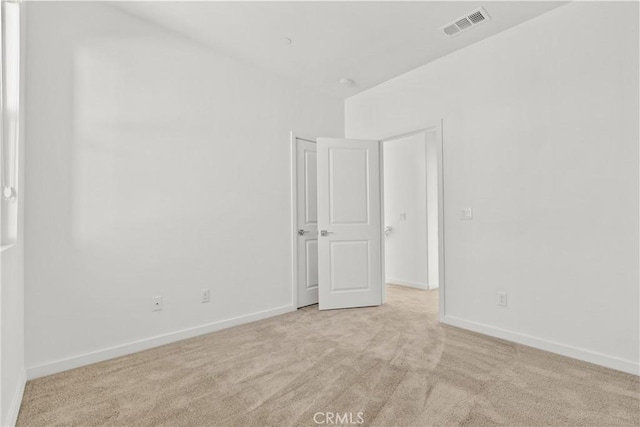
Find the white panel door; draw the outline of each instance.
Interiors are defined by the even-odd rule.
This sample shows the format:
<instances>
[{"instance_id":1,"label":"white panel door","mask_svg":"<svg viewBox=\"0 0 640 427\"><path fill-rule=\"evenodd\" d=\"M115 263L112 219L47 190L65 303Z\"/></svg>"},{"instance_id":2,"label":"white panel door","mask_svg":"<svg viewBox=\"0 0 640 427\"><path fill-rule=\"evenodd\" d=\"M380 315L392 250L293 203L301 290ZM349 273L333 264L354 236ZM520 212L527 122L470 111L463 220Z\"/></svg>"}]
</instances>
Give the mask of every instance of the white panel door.
<instances>
[{"instance_id":1,"label":"white panel door","mask_svg":"<svg viewBox=\"0 0 640 427\"><path fill-rule=\"evenodd\" d=\"M320 234L318 239L319 309L328 309L381 305L384 273L382 251L381 201L381 164L380 145L379 141L320 138L317 145L318 165L318 227Z\"/></svg>"},{"instance_id":2,"label":"white panel door","mask_svg":"<svg viewBox=\"0 0 640 427\"><path fill-rule=\"evenodd\" d=\"M318 303L318 258L317 217L317 170L316 143L297 138L296 145L297 231L297 261L298 265L297 272L297 291L298 297L297 306L301 307Z\"/></svg>"}]
</instances>

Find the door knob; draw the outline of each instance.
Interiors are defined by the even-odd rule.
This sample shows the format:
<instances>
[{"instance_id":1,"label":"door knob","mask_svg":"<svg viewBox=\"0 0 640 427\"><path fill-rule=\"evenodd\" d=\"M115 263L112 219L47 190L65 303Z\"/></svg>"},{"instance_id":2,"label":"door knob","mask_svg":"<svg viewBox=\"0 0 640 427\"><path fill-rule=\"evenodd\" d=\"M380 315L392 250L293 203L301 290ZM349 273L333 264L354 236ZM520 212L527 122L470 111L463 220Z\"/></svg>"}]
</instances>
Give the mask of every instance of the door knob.
<instances>
[{"instance_id":1,"label":"door knob","mask_svg":"<svg viewBox=\"0 0 640 427\"><path fill-rule=\"evenodd\" d=\"M321 236L328 236L328 234L332 234L334 233L326 230L321 230L320 233Z\"/></svg>"},{"instance_id":2,"label":"door knob","mask_svg":"<svg viewBox=\"0 0 640 427\"><path fill-rule=\"evenodd\" d=\"M302 229L299 229L298 232L299 235L302 236L307 233L310 233L310 231Z\"/></svg>"}]
</instances>

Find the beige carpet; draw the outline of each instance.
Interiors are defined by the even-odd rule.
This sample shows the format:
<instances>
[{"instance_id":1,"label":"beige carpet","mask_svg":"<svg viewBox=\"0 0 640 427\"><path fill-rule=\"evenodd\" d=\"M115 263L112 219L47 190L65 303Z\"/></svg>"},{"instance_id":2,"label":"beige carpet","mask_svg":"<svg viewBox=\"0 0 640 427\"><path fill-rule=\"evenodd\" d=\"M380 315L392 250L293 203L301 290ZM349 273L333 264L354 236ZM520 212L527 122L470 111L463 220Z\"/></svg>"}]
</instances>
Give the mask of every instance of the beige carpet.
<instances>
[{"instance_id":1,"label":"beige carpet","mask_svg":"<svg viewBox=\"0 0 640 427\"><path fill-rule=\"evenodd\" d=\"M352 425L391 426L566 426L638 426L640 422L640 394L638 377L438 324L437 319L437 292L389 286L388 303L382 307L319 312L315 305L292 313L31 381L27 385L17 426L313 426L318 422L336 421L329 413L338 413L341 421L353 421Z\"/></svg>"}]
</instances>

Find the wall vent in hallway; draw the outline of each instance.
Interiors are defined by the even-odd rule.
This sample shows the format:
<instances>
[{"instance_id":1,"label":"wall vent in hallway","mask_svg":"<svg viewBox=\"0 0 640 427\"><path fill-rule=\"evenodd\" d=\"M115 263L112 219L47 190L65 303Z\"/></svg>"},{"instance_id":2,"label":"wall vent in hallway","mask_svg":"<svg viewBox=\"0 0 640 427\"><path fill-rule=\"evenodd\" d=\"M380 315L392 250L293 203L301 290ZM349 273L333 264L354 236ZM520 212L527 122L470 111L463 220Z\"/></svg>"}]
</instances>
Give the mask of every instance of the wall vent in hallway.
<instances>
[{"instance_id":1,"label":"wall vent in hallway","mask_svg":"<svg viewBox=\"0 0 640 427\"><path fill-rule=\"evenodd\" d=\"M489 15L486 12L482 7L464 16L460 17L446 25L440 28L447 35L451 37L465 31L478 25L490 19Z\"/></svg>"}]
</instances>

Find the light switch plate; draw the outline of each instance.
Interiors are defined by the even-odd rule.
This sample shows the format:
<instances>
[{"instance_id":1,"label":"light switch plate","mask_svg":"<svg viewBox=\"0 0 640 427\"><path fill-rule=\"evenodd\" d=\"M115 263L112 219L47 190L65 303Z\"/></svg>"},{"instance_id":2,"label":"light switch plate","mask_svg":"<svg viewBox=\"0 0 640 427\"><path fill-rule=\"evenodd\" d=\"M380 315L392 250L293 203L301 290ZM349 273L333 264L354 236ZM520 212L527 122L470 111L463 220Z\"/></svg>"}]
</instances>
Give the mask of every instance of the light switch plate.
<instances>
[{"instance_id":1,"label":"light switch plate","mask_svg":"<svg viewBox=\"0 0 640 427\"><path fill-rule=\"evenodd\" d=\"M473 209L471 208L465 208L461 210L460 217L461 220L472 220L473 218Z\"/></svg>"},{"instance_id":2,"label":"light switch plate","mask_svg":"<svg viewBox=\"0 0 640 427\"><path fill-rule=\"evenodd\" d=\"M201 291L201 302L204 303L208 303L210 300L210 290L207 288L203 288Z\"/></svg>"}]
</instances>

